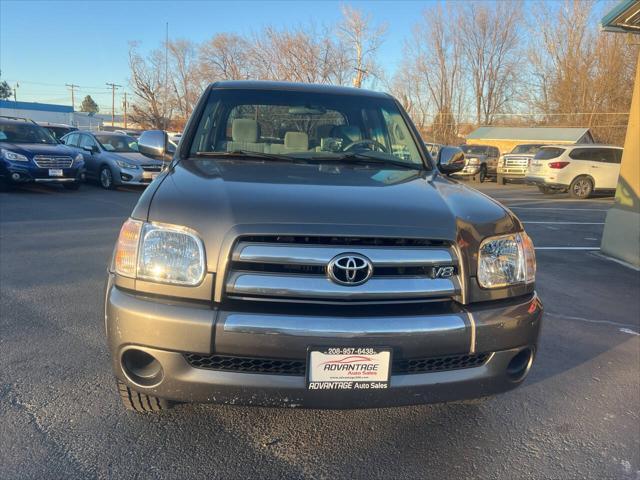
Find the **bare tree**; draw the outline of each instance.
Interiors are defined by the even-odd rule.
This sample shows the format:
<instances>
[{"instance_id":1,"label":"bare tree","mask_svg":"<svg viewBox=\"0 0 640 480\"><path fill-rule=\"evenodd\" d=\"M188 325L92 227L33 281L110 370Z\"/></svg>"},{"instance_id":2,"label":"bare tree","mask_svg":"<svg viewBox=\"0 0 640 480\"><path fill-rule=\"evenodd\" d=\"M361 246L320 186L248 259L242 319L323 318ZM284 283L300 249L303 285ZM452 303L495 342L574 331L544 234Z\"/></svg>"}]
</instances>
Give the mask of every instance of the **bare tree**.
<instances>
[{"instance_id":1,"label":"bare tree","mask_svg":"<svg viewBox=\"0 0 640 480\"><path fill-rule=\"evenodd\" d=\"M185 123L193 109L200 93L201 89L198 83L198 72L197 51L196 47L191 41L180 39L168 42L170 78L172 84L173 96L173 103L178 114L180 123Z\"/></svg>"},{"instance_id":2,"label":"bare tree","mask_svg":"<svg viewBox=\"0 0 640 480\"><path fill-rule=\"evenodd\" d=\"M249 42L244 38L234 34L222 33L216 35L202 45L199 53L200 75L202 80L207 83L219 80L234 80L247 79L251 77L251 65L249 61Z\"/></svg>"},{"instance_id":3,"label":"bare tree","mask_svg":"<svg viewBox=\"0 0 640 480\"><path fill-rule=\"evenodd\" d=\"M477 124L493 124L495 115L512 105L519 85L518 76L519 59L518 52L520 46L521 2L496 2L491 4L468 2L457 15L457 21L466 71L470 79Z\"/></svg>"},{"instance_id":4,"label":"bare tree","mask_svg":"<svg viewBox=\"0 0 640 480\"><path fill-rule=\"evenodd\" d=\"M166 94L164 78L164 54L158 50L154 50L145 58L138 53L136 43L131 43L129 51L130 82L134 97L130 119L144 127L163 129L171 115L170 103Z\"/></svg>"},{"instance_id":5,"label":"bare tree","mask_svg":"<svg viewBox=\"0 0 640 480\"><path fill-rule=\"evenodd\" d=\"M365 14L361 10L355 9L349 6L342 6L343 21L338 26L338 34L349 53L351 65L354 71L352 82L355 87L360 88L367 76L376 76L378 69L375 60L376 53L383 41L387 28L387 24L372 25L372 18L370 14Z\"/></svg>"},{"instance_id":6,"label":"bare tree","mask_svg":"<svg viewBox=\"0 0 640 480\"><path fill-rule=\"evenodd\" d=\"M627 44L624 37L598 32L592 17L595 2L591 0L567 0L557 5L537 4L537 20L535 27L537 34L530 47L530 58L535 80L531 103L541 114L545 124L554 125L591 127L599 141L621 143L624 137L630 100L629 93L632 89L634 72L634 58L637 58L638 46Z\"/></svg>"}]
</instances>

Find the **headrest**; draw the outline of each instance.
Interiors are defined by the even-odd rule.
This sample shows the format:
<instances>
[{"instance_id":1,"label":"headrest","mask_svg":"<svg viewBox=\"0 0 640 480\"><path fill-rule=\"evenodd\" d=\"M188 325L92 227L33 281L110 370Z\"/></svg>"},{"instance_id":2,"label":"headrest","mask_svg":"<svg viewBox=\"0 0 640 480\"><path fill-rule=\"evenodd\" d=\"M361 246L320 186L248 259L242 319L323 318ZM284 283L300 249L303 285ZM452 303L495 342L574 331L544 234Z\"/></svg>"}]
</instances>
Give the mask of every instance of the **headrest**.
<instances>
[{"instance_id":1,"label":"headrest","mask_svg":"<svg viewBox=\"0 0 640 480\"><path fill-rule=\"evenodd\" d=\"M353 143L362 140L362 134L360 128L356 126L348 125L342 125L340 126L336 126L332 131L332 136L335 137L341 138L346 141Z\"/></svg>"},{"instance_id":2,"label":"headrest","mask_svg":"<svg viewBox=\"0 0 640 480\"><path fill-rule=\"evenodd\" d=\"M232 140L235 142L250 142L254 143L257 142L259 134L257 121L250 119L234 119L232 125Z\"/></svg>"},{"instance_id":3,"label":"headrest","mask_svg":"<svg viewBox=\"0 0 640 480\"><path fill-rule=\"evenodd\" d=\"M285 133L284 142L285 148L299 150L304 151L308 150L308 137L307 133L290 131Z\"/></svg>"}]
</instances>

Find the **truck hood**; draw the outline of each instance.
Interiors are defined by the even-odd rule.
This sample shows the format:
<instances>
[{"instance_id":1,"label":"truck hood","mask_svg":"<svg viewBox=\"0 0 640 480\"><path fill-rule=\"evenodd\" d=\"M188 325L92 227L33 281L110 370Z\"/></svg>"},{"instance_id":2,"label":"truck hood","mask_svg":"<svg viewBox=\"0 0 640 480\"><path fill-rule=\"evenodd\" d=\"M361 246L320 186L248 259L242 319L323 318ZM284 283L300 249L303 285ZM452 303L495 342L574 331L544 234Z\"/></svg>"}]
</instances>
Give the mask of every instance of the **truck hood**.
<instances>
[{"instance_id":1,"label":"truck hood","mask_svg":"<svg viewBox=\"0 0 640 480\"><path fill-rule=\"evenodd\" d=\"M427 172L338 164L302 164L240 160L201 160L180 161L166 176L154 192L143 195L133 214L134 218L189 227L200 235L205 245L209 271L216 271L220 254L226 256L237 235L260 235L379 236L405 238L421 238L454 242L464 248L477 244L486 236L519 230L521 226L516 218L498 203L476 191L440 175Z\"/></svg>"},{"instance_id":2,"label":"truck hood","mask_svg":"<svg viewBox=\"0 0 640 480\"><path fill-rule=\"evenodd\" d=\"M5 148L9 150L26 156L30 158L35 155L62 155L74 157L77 155L77 152L71 148L61 144L53 144L31 143L27 144L21 143L19 144L0 142L0 148Z\"/></svg>"}]
</instances>

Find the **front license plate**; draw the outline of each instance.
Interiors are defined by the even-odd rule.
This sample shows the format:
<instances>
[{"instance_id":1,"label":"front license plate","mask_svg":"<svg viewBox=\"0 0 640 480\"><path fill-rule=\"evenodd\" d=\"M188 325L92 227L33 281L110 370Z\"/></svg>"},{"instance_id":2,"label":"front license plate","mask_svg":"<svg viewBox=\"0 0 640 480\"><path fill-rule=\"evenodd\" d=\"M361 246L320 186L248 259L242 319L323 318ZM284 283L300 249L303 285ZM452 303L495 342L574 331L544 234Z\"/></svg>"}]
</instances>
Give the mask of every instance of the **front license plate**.
<instances>
[{"instance_id":1,"label":"front license plate","mask_svg":"<svg viewBox=\"0 0 640 480\"><path fill-rule=\"evenodd\" d=\"M389 385L391 358L391 348L378 348L364 347L360 348L344 347L336 347L334 348L310 348L308 354L308 365L307 388L311 390L360 390L387 389Z\"/></svg>"},{"instance_id":2,"label":"front license plate","mask_svg":"<svg viewBox=\"0 0 640 480\"><path fill-rule=\"evenodd\" d=\"M63 170L61 169L49 169L49 176L52 177L62 177L63 175Z\"/></svg>"}]
</instances>

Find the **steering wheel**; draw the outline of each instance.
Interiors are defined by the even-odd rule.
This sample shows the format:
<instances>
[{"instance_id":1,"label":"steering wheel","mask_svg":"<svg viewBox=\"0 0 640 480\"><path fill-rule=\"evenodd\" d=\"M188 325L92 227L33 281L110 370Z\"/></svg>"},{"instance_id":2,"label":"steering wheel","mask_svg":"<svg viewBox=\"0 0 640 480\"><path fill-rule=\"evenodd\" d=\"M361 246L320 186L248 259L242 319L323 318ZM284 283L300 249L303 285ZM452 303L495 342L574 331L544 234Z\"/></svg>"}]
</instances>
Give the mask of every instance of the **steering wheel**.
<instances>
[{"instance_id":1,"label":"steering wheel","mask_svg":"<svg viewBox=\"0 0 640 480\"><path fill-rule=\"evenodd\" d=\"M370 150L378 149L382 152L386 153L387 149L384 145L379 142L372 139L363 139L365 140L356 141L351 143L342 149L343 152L352 151L358 147L363 146L376 147L374 148L370 148Z\"/></svg>"}]
</instances>

